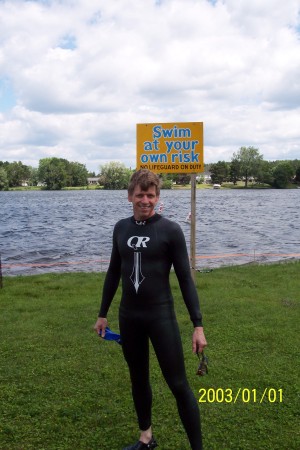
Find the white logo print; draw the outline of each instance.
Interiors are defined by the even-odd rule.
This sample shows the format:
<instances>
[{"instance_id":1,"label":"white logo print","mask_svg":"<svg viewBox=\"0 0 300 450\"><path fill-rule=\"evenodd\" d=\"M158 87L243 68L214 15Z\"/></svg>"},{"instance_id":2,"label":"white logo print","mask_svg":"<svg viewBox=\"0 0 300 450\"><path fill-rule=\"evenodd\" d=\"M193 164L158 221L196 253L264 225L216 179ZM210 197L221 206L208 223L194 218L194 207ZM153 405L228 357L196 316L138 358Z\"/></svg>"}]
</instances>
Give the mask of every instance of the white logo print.
<instances>
[{"instance_id":1,"label":"white logo print","mask_svg":"<svg viewBox=\"0 0 300 450\"><path fill-rule=\"evenodd\" d=\"M130 247L136 249L141 247L147 247L146 243L151 239L149 237L137 236L133 236L128 239L127 244Z\"/></svg>"},{"instance_id":2,"label":"white logo print","mask_svg":"<svg viewBox=\"0 0 300 450\"><path fill-rule=\"evenodd\" d=\"M134 261L133 270L131 275L130 278L135 288L137 294L140 285L143 281L145 278L142 273L141 268L141 252L135 251L139 248L142 247L147 248L147 247L146 243L150 241L150 237L137 236L133 236L128 239L127 244L129 247L134 249L135 250L134 255Z\"/></svg>"}]
</instances>

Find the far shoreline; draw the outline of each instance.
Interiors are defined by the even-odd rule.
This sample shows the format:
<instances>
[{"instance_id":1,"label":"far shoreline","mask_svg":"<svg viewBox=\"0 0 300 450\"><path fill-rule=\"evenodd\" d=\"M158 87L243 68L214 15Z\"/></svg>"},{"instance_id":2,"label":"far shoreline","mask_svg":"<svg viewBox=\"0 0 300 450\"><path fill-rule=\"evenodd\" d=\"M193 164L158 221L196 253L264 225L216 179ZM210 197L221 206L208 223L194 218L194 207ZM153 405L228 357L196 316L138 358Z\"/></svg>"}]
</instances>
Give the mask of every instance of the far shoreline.
<instances>
[{"instance_id":1,"label":"far shoreline","mask_svg":"<svg viewBox=\"0 0 300 450\"><path fill-rule=\"evenodd\" d=\"M300 185L291 183L285 188L280 189L264 184L251 184L246 187L243 182L241 182L235 185L232 183L223 183L220 188L216 189L210 184L196 184L196 189L199 190L270 190L281 190L300 189ZM101 186L90 185L92 186L65 187L61 189L54 190L46 189L40 186L24 186L12 187L6 190L0 191L1 192L7 192L30 191L47 191L45 192L54 191L73 191L92 190L90 191L99 190L106 190ZM163 190L191 190L191 185L189 184L187 185L174 185L170 188L162 189ZM124 189L106 189L109 190L126 190Z\"/></svg>"}]
</instances>

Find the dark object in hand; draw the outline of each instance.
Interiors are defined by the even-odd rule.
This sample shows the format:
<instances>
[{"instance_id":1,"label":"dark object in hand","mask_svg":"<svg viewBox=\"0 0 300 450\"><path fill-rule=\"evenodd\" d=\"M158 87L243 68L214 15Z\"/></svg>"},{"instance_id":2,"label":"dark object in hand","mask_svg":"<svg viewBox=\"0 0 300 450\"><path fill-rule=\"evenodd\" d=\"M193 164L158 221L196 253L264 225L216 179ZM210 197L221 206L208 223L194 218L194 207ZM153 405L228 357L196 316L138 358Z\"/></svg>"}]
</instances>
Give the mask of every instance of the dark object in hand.
<instances>
[{"instance_id":1,"label":"dark object in hand","mask_svg":"<svg viewBox=\"0 0 300 450\"><path fill-rule=\"evenodd\" d=\"M205 355L203 351L200 353L198 352L197 354L199 358L200 361L198 369L196 373L197 375L202 376L208 374L208 357L206 356Z\"/></svg>"}]
</instances>

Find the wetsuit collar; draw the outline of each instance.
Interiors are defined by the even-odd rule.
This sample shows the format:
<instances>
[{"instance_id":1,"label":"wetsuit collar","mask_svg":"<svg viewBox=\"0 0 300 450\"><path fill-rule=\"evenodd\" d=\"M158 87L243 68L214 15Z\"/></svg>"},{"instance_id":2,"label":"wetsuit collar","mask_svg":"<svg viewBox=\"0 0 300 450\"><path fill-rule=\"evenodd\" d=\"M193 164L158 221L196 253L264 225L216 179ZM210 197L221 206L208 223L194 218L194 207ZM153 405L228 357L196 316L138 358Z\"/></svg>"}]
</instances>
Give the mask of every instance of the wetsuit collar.
<instances>
[{"instance_id":1,"label":"wetsuit collar","mask_svg":"<svg viewBox=\"0 0 300 450\"><path fill-rule=\"evenodd\" d=\"M135 219L134 216L131 217L131 221L137 225L142 226L144 226L148 224L153 223L157 221L161 218L161 215L156 213L154 215L147 219L143 221L142 220L140 221Z\"/></svg>"}]
</instances>

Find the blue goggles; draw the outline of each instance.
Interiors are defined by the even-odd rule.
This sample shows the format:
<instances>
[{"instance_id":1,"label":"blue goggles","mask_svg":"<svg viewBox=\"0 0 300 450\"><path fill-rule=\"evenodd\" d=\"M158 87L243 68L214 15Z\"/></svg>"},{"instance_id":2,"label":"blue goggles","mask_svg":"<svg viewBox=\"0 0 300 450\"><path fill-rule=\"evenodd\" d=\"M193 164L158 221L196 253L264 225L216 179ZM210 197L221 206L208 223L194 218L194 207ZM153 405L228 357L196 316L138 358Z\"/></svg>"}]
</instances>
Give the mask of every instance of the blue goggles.
<instances>
[{"instance_id":1,"label":"blue goggles","mask_svg":"<svg viewBox=\"0 0 300 450\"><path fill-rule=\"evenodd\" d=\"M120 334L114 333L116 332L111 331L109 327L106 327L105 331L105 335L104 340L110 341L114 341L121 345L122 344ZM101 336L102 338L101 334L101 330L99 333L100 338Z\"/></svg>"}]
</instances>

